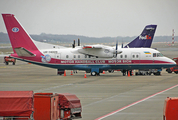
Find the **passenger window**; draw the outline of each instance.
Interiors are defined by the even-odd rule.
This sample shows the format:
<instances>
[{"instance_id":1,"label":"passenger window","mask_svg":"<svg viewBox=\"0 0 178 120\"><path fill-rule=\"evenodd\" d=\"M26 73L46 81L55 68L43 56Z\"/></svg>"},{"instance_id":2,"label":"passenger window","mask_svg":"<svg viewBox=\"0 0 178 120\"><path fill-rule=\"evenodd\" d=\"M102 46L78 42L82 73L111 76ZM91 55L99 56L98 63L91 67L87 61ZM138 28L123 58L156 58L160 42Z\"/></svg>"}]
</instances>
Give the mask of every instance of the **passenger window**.
<instances>
[{"instance_id":1,"label":"passenger window","mask_svg":"<svg viewBox=\"0 0 178 120\"><path fill-rule=\"evenodd\" d=\"M125 55L125 58L127 58L127 55Z\"/></svg>"},{"instance_id":2,"label":"passenger window","mask_svg":"<svg viewBox=\"0 0 178 120\"><path fill-rule=\"evenodd\" d=\"M74 58L76 58L76 55L74 55Z\"/></svg>"},{"instance_id":3,"label":"passenger window","mask_svg":"<svg viewBox=\"0 0 178 120\"><path fill-rule=\"evenodd\" d=\"M131 56L134 58L135 58L135 55Z\"/></svg>"},{"instance_id":4,"label":"passenger window","mask_svg":"<svg viewBox=\"0 0 178 120\"><path fill-rule=\"evenodd\" d=\"M87 55L85 55L85 58L87 58Z\"/></svg>"},{"instance_id":5,"label":"passenger window","mask_svg":"<svg viewBox=\"0 0 178 120\"><path fill-rule=\"evenodd\" d=\"M80 58L80 55L78 55L78 58Z\"/></svg>"},{"instance_id":6,"label":"passenger window","mask_svg":"<svg viewBox=\"0 0 178 120\"><path fill-rule=\"evenodd\" d=\"M69 58L68 54L67 56L66 54L66 58Z\"/></svg>"},{"instance_id":7,"label":"passenger window","mask_svg":"<svg viewBox=\"0 0 178 120\"><path fill-rule=\"evenodd\" d=\"M123 55L120 55L120 58L123 58Z\"/></svg>"},{"instance_id":8,"label":"passenger window","mask_svg":"<svg viewBox=\"0 0 178 120\"><path fill-rule=\"evenodd\" d=\"M140 57L138 56L140 55L136 55L136 58Z\"/></svg>"}]
</instances>

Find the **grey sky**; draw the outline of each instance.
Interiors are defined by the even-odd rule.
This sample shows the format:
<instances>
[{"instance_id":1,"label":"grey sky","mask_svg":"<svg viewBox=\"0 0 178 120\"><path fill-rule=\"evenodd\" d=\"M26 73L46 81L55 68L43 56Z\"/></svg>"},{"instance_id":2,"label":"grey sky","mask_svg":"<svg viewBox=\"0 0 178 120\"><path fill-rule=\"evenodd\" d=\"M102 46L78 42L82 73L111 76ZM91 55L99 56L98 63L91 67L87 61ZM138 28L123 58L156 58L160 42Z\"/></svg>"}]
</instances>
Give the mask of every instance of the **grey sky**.
<instances>
[{"instance_id":1,"label":"grey sky","mask_svg":"<svg viewBox=\"0 0 178 120\"><path fill-rule=\"evenodd\" d=\"M51 33L52 34L65 34L82 35L92 37L104 37L109 36L113 37L120 36L135 36L139 35L145 26L149 24L158 24L156 36L172 35L172 29L175 29L175 35L178 35L178 0L0 0L0 13L9 13L14 14L29 34ZM5 26L1 16L0 19L0 32L6 32Z\"/></svg>"}]
</instances>

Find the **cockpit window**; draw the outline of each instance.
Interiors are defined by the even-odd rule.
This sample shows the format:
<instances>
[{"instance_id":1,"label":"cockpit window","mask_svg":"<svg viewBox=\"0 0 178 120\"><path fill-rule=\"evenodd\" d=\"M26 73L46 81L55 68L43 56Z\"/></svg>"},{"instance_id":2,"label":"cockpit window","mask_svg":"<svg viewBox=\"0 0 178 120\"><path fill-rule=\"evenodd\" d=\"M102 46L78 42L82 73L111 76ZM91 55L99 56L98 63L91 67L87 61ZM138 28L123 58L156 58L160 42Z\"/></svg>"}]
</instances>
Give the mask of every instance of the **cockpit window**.
<instances>
[{"instance_id":1,"label":"cockpit window","mask_svg":"<svg viewBox=\"0 0 178 120\"><path fill-rule=\"evenodd\" d=\"M160 53L153 53L153 57L162 57L164 56Z\"/></svg>"},{"instance_id":2,"label":"cockpit window","mask_svg":"<svg viewBox=\"0 0 178 120\"><path fill-rule=\"evenodd\" d=\"M156 57L156 53L153 53L153 57Z\"/></svg>"},{"instance_id":3,"label":"cockpit window","mask_svg":"<svg viewBox=\"0 0 178 120\"><path fill-rule=\"evenodd\" d=\"M160 53L157 53L157 57L162 57L164 56Z\"/></svg>"}]
</instances>

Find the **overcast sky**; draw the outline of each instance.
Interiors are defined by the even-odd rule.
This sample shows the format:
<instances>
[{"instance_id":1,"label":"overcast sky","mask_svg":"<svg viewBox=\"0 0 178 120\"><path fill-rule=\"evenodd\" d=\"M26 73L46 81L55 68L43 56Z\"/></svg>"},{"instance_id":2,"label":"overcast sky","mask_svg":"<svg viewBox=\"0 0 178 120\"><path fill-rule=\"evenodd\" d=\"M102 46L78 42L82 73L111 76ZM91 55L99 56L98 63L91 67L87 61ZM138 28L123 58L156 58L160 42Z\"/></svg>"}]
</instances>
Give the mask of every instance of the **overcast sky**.
<instances>
[{"instance_id":1,"label":"overcast sky","mask_svg":"<svg viewBox=\"0 0 178 120\"><path fill-rule=\"evenodd\" d=\"M65 34L80 35L92 37L104 37L108 36L112 37L123 36L138 36L142 31L145 26L149 24L154 24L158 25L157 30L155 35L157 36L172 35L172 29L175 29L175 35L178 35L178 0L0 0L0 13L9 13L14 14L29 34L39 34L43 33L58 34ZM5 26L2 17L0 17L0 32L6 32Z\"/></svg>"}]
</instances>

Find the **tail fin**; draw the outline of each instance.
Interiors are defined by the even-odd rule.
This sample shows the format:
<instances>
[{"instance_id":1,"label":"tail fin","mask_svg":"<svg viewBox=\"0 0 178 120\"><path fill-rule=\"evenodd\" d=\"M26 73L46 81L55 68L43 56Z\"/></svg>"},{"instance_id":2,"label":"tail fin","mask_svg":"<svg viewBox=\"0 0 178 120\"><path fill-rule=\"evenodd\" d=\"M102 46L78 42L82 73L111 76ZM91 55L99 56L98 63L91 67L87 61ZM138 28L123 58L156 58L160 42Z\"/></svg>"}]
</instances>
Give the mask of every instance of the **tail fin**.
<instances>
[{"instance_id":1,"label":"tail fin","mask_svg":"<svg viewBox=\"0 0 178 120\"><path fill-rule=\"evenodd\" d=\"M139 48L137 47L141 48L139 47L145 47L150 48L153 40L154 36L157 26L158 25L147 25L144 29L140 36L139 36L131 42L125 46L123 47L125 48L129 47L130 48Z\"/></svg>"},{"instance_id":2,"label":"tail fin","mask_svg":"<svg viewBox=\"0 0 178 120\"><path fill-rule=\"evenodd\" d=\"M34 43L33 44L33 40L31 38L23 28L13 14L2 14L4 21L9 37L14 53L16 53L16 48L24 48L30 51L38 50Z\"/></svg>"}]
</instances>

